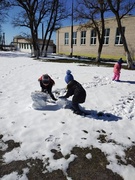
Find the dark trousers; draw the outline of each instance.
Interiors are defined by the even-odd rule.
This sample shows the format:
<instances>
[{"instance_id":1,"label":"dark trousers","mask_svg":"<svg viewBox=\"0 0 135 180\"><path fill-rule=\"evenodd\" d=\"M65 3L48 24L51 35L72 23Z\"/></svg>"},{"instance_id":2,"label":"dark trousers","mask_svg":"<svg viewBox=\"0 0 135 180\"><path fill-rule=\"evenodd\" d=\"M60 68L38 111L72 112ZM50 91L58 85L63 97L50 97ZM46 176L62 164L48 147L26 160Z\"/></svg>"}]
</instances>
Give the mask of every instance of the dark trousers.
<instances>
[{"instance_id":1,"label":"dark trousers","mask_svg":"<svg viewBox=\"0 0 135 180\"><path fill-rule=\"evenodd\" d=\"M72 107L75 112L81 112L80 107L79 109L79 104L77 103L72 102Z\"/></svg>"}]
</instances>

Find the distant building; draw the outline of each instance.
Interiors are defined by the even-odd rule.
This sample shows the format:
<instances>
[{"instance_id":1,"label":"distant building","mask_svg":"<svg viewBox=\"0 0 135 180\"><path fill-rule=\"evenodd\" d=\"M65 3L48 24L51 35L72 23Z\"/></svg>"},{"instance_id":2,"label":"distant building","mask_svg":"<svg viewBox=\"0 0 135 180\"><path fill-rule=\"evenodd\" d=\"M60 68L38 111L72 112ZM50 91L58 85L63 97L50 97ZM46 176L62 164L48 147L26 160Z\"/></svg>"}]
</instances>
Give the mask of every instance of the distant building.
<instances>
[{"instance_id":1,"label":"distant building","mask_svg":"<svg viewBox=\"0 0 135 180\"><path fill-rule=\"evenodd\" d=\"M20 35L21 36L15 36L13 39L12 46L13 44L16 48L16 50L23 52L32 53L33 51L32 42L31 44L31 39L26 38ZM48 48L48 53L53 53L55 50L55 46L52 39L51 41L50 39L50 42ZM42 39L38 39L38 43L40 50L42 45L43 44L43 40Z\"/></svg>"},{"instance_id":2,"label":"distant building","mask_svg":"<svg viewBox=\"0 0 135 180\"><path fill-rule=\"evenodd\" d=\"M98 46L98 39L96 31L92 28L79 30L79 25L75 25L74 27L73 25L73 55L95 57L97 56ZM125 53L120 33L119 32L116 20L116 18L109 18L105 19L105 30L104 43L102 51L102 57L107 58L111 57L116 58L121 57L125 57ZM66 26L68 27L63 27L57 30L56 35L56 53L61 54L65 54L69 55L71 51L71 26ZM126 38L129 49L133 54L135 51L135 16L128 15L122 19L122 23L123 29L125 33Z\"/></svg>"}]
</instances>

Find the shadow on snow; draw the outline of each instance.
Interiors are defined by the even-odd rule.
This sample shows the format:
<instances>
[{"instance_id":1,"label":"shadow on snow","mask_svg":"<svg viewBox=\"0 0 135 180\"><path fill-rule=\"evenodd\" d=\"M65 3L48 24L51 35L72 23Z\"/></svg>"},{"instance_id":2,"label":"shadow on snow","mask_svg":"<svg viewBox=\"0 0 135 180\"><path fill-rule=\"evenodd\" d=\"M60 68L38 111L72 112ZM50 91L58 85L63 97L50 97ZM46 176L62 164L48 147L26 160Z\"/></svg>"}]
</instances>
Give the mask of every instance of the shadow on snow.
<instances>
[{"instance_id":1,"label":"shadow on snow","mask_svg":"<svg viewBox=\"0 0 135 180\"><path fill-rule=\"evenodd\" d=\"M109 113L99 112L95 110L87 110L83 111L86 112L88 114L89 112L89 115L87 115L87 117L92 118L99 120L108 121L109 122L113 121L117 121L121 119L122 119L122 118L113 114Z\"/></svg>"},{"instance_id":2,"label":"shadow on snow","mask_svg":"<svg viewBox=\"0 0 135 180\"><path fill-rule=\"evenodd\" d=\"M72 103L71 100L65 99L58 99L56 102L51 100L47 94L40 92L32 92L31 95L33 102L33 104L32 105L35 110L48 111L56 111L60 109L65 109L66 112L66 109L71 109L69 110L73 111L72 107ZM86 117L91 119L92 118L99 120L108 121L117 121L121 119L123 119L122 118L112 114L111 113L99 112L95 110L87 110L79 105L81 111L84 113L83 116L87 116Z\"/></svg>"},{"instance_id":3,"label":"shadow on snow","mask_svg":"<svg viewBox=\"0 0 135 180\"><path fill-rule=\"evenodd\" d=\"M135 81L128 81L120 80L120 82L124 83L135 84Z\"/></svg>"}]
</instances>

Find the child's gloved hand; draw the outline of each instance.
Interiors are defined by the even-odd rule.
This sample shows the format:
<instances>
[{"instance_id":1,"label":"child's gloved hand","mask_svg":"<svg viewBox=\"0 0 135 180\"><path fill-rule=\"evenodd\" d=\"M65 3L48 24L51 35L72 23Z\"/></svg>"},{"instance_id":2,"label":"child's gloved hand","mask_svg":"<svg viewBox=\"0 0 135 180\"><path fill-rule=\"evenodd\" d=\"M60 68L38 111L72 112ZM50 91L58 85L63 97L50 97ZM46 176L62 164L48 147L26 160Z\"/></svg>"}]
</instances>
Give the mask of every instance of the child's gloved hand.
<instances>
[{"instance_id":1,"label":"child's gloved hand","mask_svg":"<svg viewBox=\"0 0 135 180\"><path fill-rule=\"evenodd\" d=\"M58 98L62 99L67 98L65 96L61 96Z\"/></svg>"}]
</instances>

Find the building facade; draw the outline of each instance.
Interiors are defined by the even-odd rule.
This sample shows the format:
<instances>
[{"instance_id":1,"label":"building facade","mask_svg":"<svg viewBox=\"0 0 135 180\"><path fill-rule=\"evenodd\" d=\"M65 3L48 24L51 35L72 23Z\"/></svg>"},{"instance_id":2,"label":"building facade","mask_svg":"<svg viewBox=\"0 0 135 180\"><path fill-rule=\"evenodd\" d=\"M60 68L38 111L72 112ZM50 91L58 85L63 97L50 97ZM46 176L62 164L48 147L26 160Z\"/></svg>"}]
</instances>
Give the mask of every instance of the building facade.
<instances>
[{"instance_id":1,"label":"building facade","mask_svg":"<svg viewBox=\"0 0 135 180\"><path fill-rule=\"evenodd\" d=\"M29 53L33 53L33 48L31 42L31 40L23 37L21 36L15 36L13 39L12 45L14 45L16 49L17 50L23 52ZM50 39L50 43L49 44L47 53L53 53L55 50L54 46L55 48L55 46L52 39L51 41ZM43 42L43 40L42 39L38 39L38 44L40 49L41 49Z\"/></svg>"},{"instance_id":2,"label":"building facade","mask_svg":"<svg viewBox=\"0 0 135 180\"><path fill-rule=\"evenodd\" d=\"M91 28L83 29L79 30L79 26L75 25L74 27L73 25L73 41L72 39L73 45L73 55L91 57L95 57L97 56L98 46L99 45L96 31L95 30ZM121 57L125 58L126 55L124 49L120 34L118 28L117 23L115 18L107 18L109 19L105 19L105 28L104 43L101 57L106 58L117 58ZM60 54L64 54L68 55L72 52L71 47L71 26L66 26L68 27L63 27L57 30L56 35L56 53ZM122 25L126 38L129 49L132 54L134 54L135 50L135 16L128 15L122 19Z\"/></svg>"}]
</instances>

